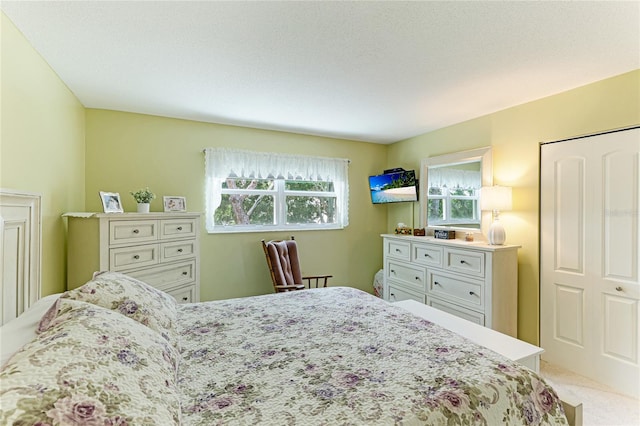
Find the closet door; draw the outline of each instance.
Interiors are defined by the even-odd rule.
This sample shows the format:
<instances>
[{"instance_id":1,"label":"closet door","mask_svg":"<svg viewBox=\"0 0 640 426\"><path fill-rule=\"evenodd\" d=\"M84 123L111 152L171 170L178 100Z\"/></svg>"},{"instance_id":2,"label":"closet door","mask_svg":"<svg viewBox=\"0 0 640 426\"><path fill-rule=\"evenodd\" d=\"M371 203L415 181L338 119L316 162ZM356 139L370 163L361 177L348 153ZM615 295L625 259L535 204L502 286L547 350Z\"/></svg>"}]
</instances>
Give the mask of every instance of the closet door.
<instances>
[{"instance_id":1,"label":"closet door","mask_svg":"<svg viewBox=\"0 0 640 426\"><path fill-rule=\"evenodd\" d=\"M610 386L629 395L640 396L640 328L639 324L640 302L639 258L640 248L639 210L640 200L640 127L626 130L541 145L541 174L540 225L541 253L540 323L541 345L545 350L542 359Z\"/></svg>"}]
</instances>

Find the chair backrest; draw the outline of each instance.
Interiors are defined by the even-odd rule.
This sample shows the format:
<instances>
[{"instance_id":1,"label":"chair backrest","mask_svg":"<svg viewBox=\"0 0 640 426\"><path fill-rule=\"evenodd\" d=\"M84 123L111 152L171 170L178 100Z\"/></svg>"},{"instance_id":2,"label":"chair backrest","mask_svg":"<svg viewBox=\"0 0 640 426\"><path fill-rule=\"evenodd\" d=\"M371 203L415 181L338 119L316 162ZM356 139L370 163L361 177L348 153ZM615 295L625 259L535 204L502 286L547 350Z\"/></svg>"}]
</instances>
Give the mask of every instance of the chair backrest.
<instances>
[{"instance_id":1,"label":"chair backrest","mask_svg":"<svg viewBox=\"0 0 640 426\"><path fill-rule=\"evenodd\" d=\"M291 236L291 240L273 241L266 242L262 240L263 247L273 283L276 291L283 291L278 286L289 286L302 285L303 283L299 261L296 241Z\"/></svg>"}]
</instances>

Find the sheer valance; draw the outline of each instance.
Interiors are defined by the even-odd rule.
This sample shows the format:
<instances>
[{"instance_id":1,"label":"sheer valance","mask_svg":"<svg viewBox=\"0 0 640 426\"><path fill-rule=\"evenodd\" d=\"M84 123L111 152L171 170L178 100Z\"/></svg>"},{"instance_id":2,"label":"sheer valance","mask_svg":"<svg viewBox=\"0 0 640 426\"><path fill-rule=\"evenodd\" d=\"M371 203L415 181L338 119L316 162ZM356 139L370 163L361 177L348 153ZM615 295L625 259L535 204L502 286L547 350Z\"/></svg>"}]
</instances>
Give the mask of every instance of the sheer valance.
<instances>
[{"instance_id":1,"label":"sheer valance","mask_svg":"<svg viewBox=\"0 0 640 426\"><path fill-rule=\"evenodd\" d=\"M207 175L217 178L238 177L267 179L274 178L291 180L326 181L346 181L348 172L348 160L344 159L308 156L220 148L209 148L205 150Z\"/></svg>"},{"instance_id":2,"label":"sheer valance","mask_svg":"<svg viewBox=\"0 0 640 426\"><path fill-rule=\"evenodd\" d=\"M428 172L428 181L429 187L438 188L451 188L477 189L481 188L481 175L479 171L474 171L445 168L435 168L431 167Z\"/></svg>"},{"instance_id":3,"label":"sheer valance","mask_svg":"<svg viewBox=\"0 0 640 426\"><path fill-rule=\"evenodd\" d=\"M263 179L276 179L333 182L338 202L337 206L339 225L343 227L348 225L348 201L349 197L348 170L349 160L345 159L297 155L243 150L224 148L206 148L204 152L207 183L207 228L211 233L214 227L213 214L220 205L222 194L222 184L228 177L237 177Z\"/></svg>"}]
</instances>

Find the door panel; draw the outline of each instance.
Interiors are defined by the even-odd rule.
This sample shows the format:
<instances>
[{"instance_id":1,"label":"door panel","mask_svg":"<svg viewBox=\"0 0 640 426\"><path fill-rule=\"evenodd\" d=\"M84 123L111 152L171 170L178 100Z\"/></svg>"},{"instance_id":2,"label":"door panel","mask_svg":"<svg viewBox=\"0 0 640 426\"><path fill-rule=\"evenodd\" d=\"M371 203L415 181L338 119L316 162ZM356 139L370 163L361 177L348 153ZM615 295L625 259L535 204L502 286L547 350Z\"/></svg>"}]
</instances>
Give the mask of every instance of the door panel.
<instances>
[{"instance_id":1,"label":"door panel","mask_svg":"<svg viewBox=\"0 0 640 426\"><path fill-rule=\"evenodd\" d=\"M555 268L559 271L578 273L583 273L584 259L584 158L566 158L555 163L555 178L553 190L555 194L555 228L556 234L553 239L556 253Z\"/></svg>"},{"instance_id":2,"label":"door panel","mask_svg":"<svg viewBox=\"0 0 640 426\"><path fill-rule=\"evenodd\" d=\"M604 277L618 279L638 282L638 221L639 217L637 208L638 204L638 154L632 155L624 151L617 151L604 156L603 167L603 183L604 209L603 213L604 227L603 245L604 255ZM627 256L620 256L621 253L627 253Z\"/></svg>"},{"instance_id":3,"label":"door panel","mask_svg":"<svg viewBox=\"0 0 640 426\"><path fill-rule=\"evenodd\" d=\"M562 341L582 347L584 342L584 319L585 315L584 304L584 290L579 288L573 288L566 286L556 284L555 306L554 310L556 317L554 318L555 328L555 338Z\"/></svg>"},{"instance_id":4,"label":"door panel","mask_svg":"<svg viewBox=\"0 0 640 426\"><path fill-rule=\"evenodd\" d=\"M637 328L638 320L638 301L633 299L620 297L616 295L603 294L604 314L604 342L603 353L614 358L634 364L638 364L638 344L637 340L638 332Z\"/></svg>"}]
</instances>

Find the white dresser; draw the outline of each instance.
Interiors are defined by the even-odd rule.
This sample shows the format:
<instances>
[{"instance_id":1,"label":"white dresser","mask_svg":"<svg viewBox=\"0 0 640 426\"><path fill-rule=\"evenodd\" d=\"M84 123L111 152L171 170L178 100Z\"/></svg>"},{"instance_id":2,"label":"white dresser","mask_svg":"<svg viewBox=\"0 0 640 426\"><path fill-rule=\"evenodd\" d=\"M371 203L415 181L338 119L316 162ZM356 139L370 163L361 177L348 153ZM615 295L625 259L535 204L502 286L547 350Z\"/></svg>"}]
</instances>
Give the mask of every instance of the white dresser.
<instances>
[{"instance_id":1,"label":"white dresser","mask_svg":"<svg viewBox=\"0 0 640 426\"><path fill-rule=\"evenodd\" d=\"M495 246L480 242L468 242L460 240L442 240L426 237L382 234L384 245L384 299L393 302L405 300L414 300L511 336L517 337L517 251L520 246L512 245Z\"/></svg>"},{"instance_id":2,"label":"white dresser","mask_svg":"<svg viewBox=\"0 0 640 426\"><path fill-rule=\"evenodd\" d=\"M199 266L200 261L199 248L200 213L65 213L64 217L68 218L68 233L67 288L72 289L80 286L91 279L94 272L108 270L121 272L141 280L174 296L179 303L199 302Z\"/></svg>"}]
</instances>

